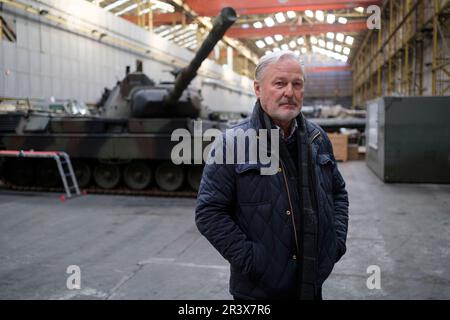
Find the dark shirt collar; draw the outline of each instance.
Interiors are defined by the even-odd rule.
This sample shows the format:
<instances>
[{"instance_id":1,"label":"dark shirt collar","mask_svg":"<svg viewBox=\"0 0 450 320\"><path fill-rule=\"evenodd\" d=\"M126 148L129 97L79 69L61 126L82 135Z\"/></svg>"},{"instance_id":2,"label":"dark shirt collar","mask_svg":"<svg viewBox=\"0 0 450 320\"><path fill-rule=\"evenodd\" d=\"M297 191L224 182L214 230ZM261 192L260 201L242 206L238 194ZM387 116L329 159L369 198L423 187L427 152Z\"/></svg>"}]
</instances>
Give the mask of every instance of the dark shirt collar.
<instances>
[{"instance_id":1,"label":"dark shirt collar","mask_svg":"<svg viewBox=\"0 0 450 320\"><path fill-rule=\"evenodd\" d=\"M282 139L286 141L291 139L298 127L297 121L295 118L292 120L290 132L288 136L289 137L285 137L284 130L283 130L277 125L274 126L280 130L280 135Z\"/></svg>"}]
</instances>

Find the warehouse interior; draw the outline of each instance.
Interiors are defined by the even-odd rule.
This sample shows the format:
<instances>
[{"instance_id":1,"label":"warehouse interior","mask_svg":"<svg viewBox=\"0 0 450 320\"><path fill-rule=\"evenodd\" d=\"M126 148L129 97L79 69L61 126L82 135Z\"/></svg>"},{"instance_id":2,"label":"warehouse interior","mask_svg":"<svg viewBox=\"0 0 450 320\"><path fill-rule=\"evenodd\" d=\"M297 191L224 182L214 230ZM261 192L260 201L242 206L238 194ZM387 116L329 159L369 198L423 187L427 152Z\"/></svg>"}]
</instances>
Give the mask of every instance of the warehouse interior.
<instances>
[{"instance_id":1,"label":"warehouse interior","mask_svg":"<svg viewBox=\"0 0 450 320\"><path fill-rule=\"evenodd\" d=\"M250 116L256 99L253 86L255 68L260 58L270 52L292 50L303 62L306 76L302 114L325 129L332 143L335 158L346 183L350 201L347 252L324 284L324 300L450 299L450 83L450 0L257 0L0 0L0 299L98 299L231 300L228 290L229 265L196 229L194 218L197 192L202 173L202 162L176 165L170 159L175 143L171 136L175 130L196 131L196 121L201 120L203 130L226 129ZM77 266L82 274L79 288L68 288L69 266ZM370 286L373 267L381 272L381 285ZM180 76L189 73L189 80Z\"/></svg>"}]
</instances>

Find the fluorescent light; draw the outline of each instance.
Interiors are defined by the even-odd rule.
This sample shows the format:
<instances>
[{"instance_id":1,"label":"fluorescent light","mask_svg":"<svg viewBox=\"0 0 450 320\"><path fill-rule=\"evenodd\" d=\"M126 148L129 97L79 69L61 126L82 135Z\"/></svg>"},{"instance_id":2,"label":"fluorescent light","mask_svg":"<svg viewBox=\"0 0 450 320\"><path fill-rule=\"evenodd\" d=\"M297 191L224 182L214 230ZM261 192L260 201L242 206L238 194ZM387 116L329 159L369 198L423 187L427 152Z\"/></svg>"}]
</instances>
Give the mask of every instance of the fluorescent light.
<instances>
[{"instance_id":1,"label":"fluorescent light","mask_svg":"<svg viewBox=\"0 0 450 320\"><path fill-rule=\"evenodd\" d=\"M168 35L173 32L183 27L181 26L183 25L177 25L173 27L171 27L165 30L158 34L161 36L164 37L167 35Z\"/></svg>"},{"instance_id":2,"label":"fluorescent light","mask_svg":"<svg viewBox=\"0 0 450 320\"><path fill-rule=\"evenodd\" d=\"M314 17L314 15L313 11L309 10L306 10L305 12L306 16L310 17L310 18Z\"/></svg>"},{"instance_id":3,"label":"fluorescent light","mask_svg":"<svg viewBox=\"0 0 450 320\"><path fill-rule=\"evenodd\" d=\"M333 32L327 32L326 37L330 39L334 39L334 35L335 36Z\"/></svg>"},{"instance_id":4,"label":"fluorescent light","mask_svg":"<svg viewBox=\"0 0 450 320\"><path fill-rule=\"evenodd\" d=\"M195 32L188 32L179 36L174 39L175 42L178 42L182 40L188 42L189 42L197 38Z\"/></svg>"},{"instance_id":5,"label":"fluorescent light","mask_svg":"<svg viewBox=\"0 0 450 320\"><path fill-rule=\"evenodd\" d=\"M315 15L316 19L320 21L324 21L324 15L323 11L319 10L318 9L315 13Z\"/></svg>"},{"instance_id":6,"label":"fluorescent light","mask_svg":"<svg viewBox=\"0 0 450 320\"><path fill-rule=\"evenodd\" d=\"M346 24L347 23L347 19L344 17L339 17L338 20L338 22L342 24Z\"/></svg>"},{"instance_id":7,"label":"fluorescent light","mask_svg":"<svg viewBox=\"0 0 450 320\"><path fill-rule=\"evenodd\" d=\"M350 48L346 47L343 48L343 52L345 55L349 55L350 53Z\"/></svg>"},{"instance_id":8,"label":"fluorescent light","mask_svg":"<svg viewBox=\"0 0 450 320\"><path fill-rule=\"evenodd\" d=\"M259 40L255 42L256 46L259 48L263 48L267 45L263 42L265 41Z\"/></svg>"},{"instance_id":9,"label":"fluorescent light","mask_svg":"<svg viewBox=\"0 0 450 320\"><path fill-rule=\"evenodd\" d=\"M325 47L325 45L326 45L324 40L323 39L319 39L318 42L319 46L321 47Z\"/></svg>"},{"instance_id":10,"label":"fluorescent light","mask_svg":"<svg viewBox=\"0 0 450 320\"><path fill-rule=\"evenodd\" d=\"M364 8L362 7L358 7L354 8L354 10L360 13L363 13L364 12Z\"/></svg>"},{"instance_id":11,"label":"fluorescent light","mask_svg":"<svg viewBox=\"0 0 450 320\"><path fill-rule=\"evenodd\" d=\"M305 38L301 37L297 39L297 43L300 45L304 44L304 39Z\"/></svg>"},{"instance_id":12,"label":"fluorescent light","mask_svg":"<svg viewBox=\"0 0 450 320\"><path fill-rule=\"evenodd\" d=\"M189 47L194 45L197 41L195 38L194 40L190 40L190 41L183 44L180 44L184 47Z\"/></svg>"},{"instance_id":13,"label":"fluorescent light","mask_svg":"<svg viewBox=\"0 0 450 320\"><path fill-rule=\"evenodd\" d=\"M266 38L264 39L267 45L272 45L274 42L273 38L269 36L268 37L264 37Z\"/></svg>"},{"instance_id":14,"label":"fluorescent light","mask_svg":"<svg viewBox=\"0 0 450 320\"><path fill-rule=\"evenodd\" d=\"M336 44L335 47L335 51L340 52L342 51L342 46L338 44Z\"/></svg>"},{"instance_id":15,"label":"fluorescent light","mask_svg":"<svg viewBox=\"0 0 450 320\"><path fill-rule=\"evenodd\" d=\"M293 49L294 48L297 46L296 42L293 40L289 42L289 47Z\"/></svg>"},{"instance_id":16,"label":"fluorescent light","mask_svg":"<svg viewBox=\"0 0 450 320\"><path fill-rule=\"evenodd\" d=\"M127 7L119 12L115 13L116 16L119 16L134 9L138 7L138 5L136 4L132 4L134 5L131 5Z\"/></svg>"},{"instance_id":17,"label":"fluorescent light","mask_svg":"<svg viewBox=\"0 0 450 320\"><path fill-rule=\"evenodd\" d=\"M280 50L280 48L276 47L273 49L273 52L279 52Z\"/></svg>"},{"instance_id":18,"label":"fluorescent light","mask_svg":"<svg viewBox=\"0 0 450 320\"><path fill-rule=\"evenodd\" d=\"M103 8L104 10L109 11L124 4L130 0L120 0L115 2L114 2L110 4Z\"/></svg>"},{"instance_id":19,"label":"fluorescent light","mask_svg":"<svg viewBox=\"0 0 450 320\"><path fill-rule=\"evenodd\" d=\"M266 52L265 50L265 55L272 53L272 51L268 50Z\"/></svg>"},{"instance_id":20,"label":"fluorescent light","mask_svg":"<svg viewBox=\"0 0 450 320\"><path fill-rule=\"evenodd\" d=\"M181 40L186 39L186 38L196 36L195 32L193 31L188 31L186 32L187 29L184 29L183 32L182 32L174 38L174 41L177 42Z\"/></svg>"},{"instance_id":21,"label":"fluorescent light","mask_svg":"<svg viewBox=\"0 0 450 320\"><path fill-rule=\"evenodd\" d=\"M286 51L290 49L289 48L287 44L283 44L282 46L281 44L281 49Z\"/></svg>"},{"instance_id":22,"label":"fluorescent light","mask_svg":"<svg viewBox=\"0 0 450 320\"><path fill-rule=\"evenodd\" d=\"M301 51L304 55L307 51L308 50L304 47L303 48L302 46Z\"/></svg>"},{"instance_id":23,"label":"fluorescent light","mask_svg":"<svg viewBox=\"0 0 450 320\"><path fill-rule=\"evenodd\" d=\"M347 36L345 40L345 43L349 45L352 45L354 41L354 38L350 36Z\"/></svg>"},{"instance_id":24,"label":"fluorescent light","mask_svg":"<svg viewBox=\"0 0 450 320\"><path fill-rule=\"evenodd\" d=\"M339 60L341 57L342 56L338 53L335 52L334 51L333 56L336 60Z\"/></svg>"},{"instance_id":25,"label":"fluorescent light","mask_svg":"<svg viewBox=\"0 0 450 320\"><path fill-rule=\"evenodd\" d=\"M345 38L344 34L340 33L337 33L336 36L336 40L340 42L343 42L344 40L344 36Z\"/></svg>"},{"instance_id":26,"label":"fluorescent light","mask_svg":"<svg viewBox=\"0 0 450 320\"><path fill-rule=\"evenodd\" d=\"M333 42L328 41L326 45L327 49L332 50L333 50L334 46Z\"/></svg>"},{"instance_id":27,"label":"fluorescent light","mask_svg":"<svg viewBox=\"0 0 450 320\"><path fill-rule=\"evenodd\" d=\"M296 15L294 11L287 11L286 14L289 19L292 19L296 17Z\"/></svg>"},{"instance_id":28,"label":"fluorescent light","mask_svg":"<svg viewBox=\"0 0 450 320\"><path fill-rule=\"evenodd\" d=\"M312 36L310 38L310 42L313 44L317 44L317 42L318 42L316 37Z\"/></svg>"},{"instance_id":29,"label":"fluorescent light","mask_svg":"<svg viewBox=\"0 0 450 320\"><path fill-rule=\"evenodd\" d=\"M283 40L283 36L279 34L276 34L274 37L276 41L280 41Z\"/></svg>"},{"instance_id":30,"label":"fluorescent light","mask_svg":"<svg viewBox=\"0 0 450 320\"><path fill-rule=\"evenodd\" d=\"M263 24L259 21L258 21L253 24L254 28L258 28L258 29L263 27Z\"/></svg>"},{"instance_id":31,"label":"fluorescent light","mask_svg":"<svg viewBox=\"0 0 450 320\"><path fill-rule=\"evenodd\" d=\"M270 17L268 17L264 19L264 21L267 26L267 27L271 27L275 25L275 24L274 20Z\"/></svg>"},{"instance_id":32,"label":"fluorescent light","mask_svg":"<svg viewBox=\"0 0 450 320\"><path fill-rule=\"evenodd\" d=\"M328 14L327 17L327 23L332 24L334 23L336 19L335 15L331 14Z\"/></svg>"},{"instance_id":33,"label":"fluorescent light","mask_svg":"<svg viewBox=\"0 0 450 320\"><path fill-rule=\"evenodd\" d=\"M241 28L246 29L247 29L251 26L249 24L245 23L241 25Z\"/></svg>"},{"instance_id":34,"label":"fluorescent light","mask_svg":"<svg viewBox=\"0 0 450 320\"><path fill-rule=\"evenodd\" d=\"M286 19L283 13L281 12L278 13L277 14L276 12L275 17L278 23L283 23L287 20Z\"/></svg>"}]
</instances>

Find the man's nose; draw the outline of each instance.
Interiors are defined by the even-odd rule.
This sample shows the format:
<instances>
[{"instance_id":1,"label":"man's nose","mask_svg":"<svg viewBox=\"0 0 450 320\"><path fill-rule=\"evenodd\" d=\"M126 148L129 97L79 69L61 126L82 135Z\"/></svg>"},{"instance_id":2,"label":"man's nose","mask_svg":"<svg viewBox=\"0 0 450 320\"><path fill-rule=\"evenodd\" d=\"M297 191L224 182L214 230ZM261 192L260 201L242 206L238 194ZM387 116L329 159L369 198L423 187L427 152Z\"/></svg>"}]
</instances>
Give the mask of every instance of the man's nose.
<instances>
[{"instance_id":1,"label":"man's nose","mask_svg":"<svg viewBox=\"0 0 450 320\"><path fill-rule=\"evenodd\" d=\"M287 84L287 85L285 89L284 95L287 97L292 97L293 95L293 87L291 83Z\"/></svg>"}]
</instances>

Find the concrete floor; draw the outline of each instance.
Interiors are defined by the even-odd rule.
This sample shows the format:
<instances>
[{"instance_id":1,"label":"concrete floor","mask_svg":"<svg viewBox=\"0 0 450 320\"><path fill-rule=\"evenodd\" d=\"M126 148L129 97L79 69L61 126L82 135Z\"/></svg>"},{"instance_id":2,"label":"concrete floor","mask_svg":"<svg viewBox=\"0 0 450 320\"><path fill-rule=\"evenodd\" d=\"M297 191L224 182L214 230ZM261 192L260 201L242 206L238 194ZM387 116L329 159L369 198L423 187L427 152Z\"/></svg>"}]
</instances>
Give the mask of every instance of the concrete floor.
<instances>
[{"instance_id":1,"label":"concrete floor","mask_svg":"<svg viewBox=\"0 0 450 320\"><path fill-rule=\"evenodd\" d=\"M194 223L195 199L152 198L140 197L91 195L61 203L56 194L22 193L0 190L0 299L231 299L228 290L228 265L198 232ZM450 185L384 184L367 168L364 162L349 162L338 164L347 183L351 203L347 253L337 265L324 286L324 299L450 299ZM78 265L81 271L81 290L68 290L65 283L70 275L65 272L69 265ZM381 269L381 289L368 289L366 283L368 277L367 268L375 264Z\"/></svg>"}]
</instances>

